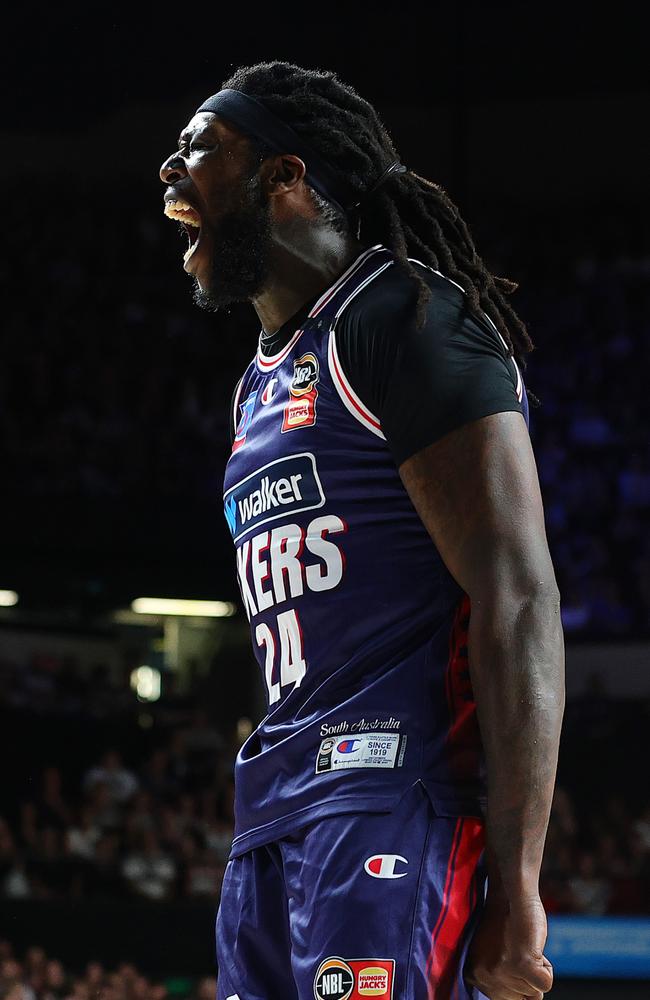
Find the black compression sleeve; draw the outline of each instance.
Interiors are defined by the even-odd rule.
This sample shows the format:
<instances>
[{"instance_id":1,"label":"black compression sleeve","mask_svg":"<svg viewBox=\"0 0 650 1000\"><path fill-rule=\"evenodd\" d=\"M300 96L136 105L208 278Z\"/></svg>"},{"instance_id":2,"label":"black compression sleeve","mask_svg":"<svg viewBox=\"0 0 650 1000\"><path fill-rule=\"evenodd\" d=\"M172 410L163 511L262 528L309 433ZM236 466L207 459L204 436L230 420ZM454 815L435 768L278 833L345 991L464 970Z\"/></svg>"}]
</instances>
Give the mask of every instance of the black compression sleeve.
<instances>
[{"instance_id":1,"label":"black compression sleeve","mask_svg":"<svg viewBox=\"0 0 650 1000\"><path fill-rule=\"evenodd\" d=\"M466 423L497 412L510 411L523 412L517 393L518 372L497 333L486 321L477 321L467 310L464 294L449 281L434 274L427 277L433 291L424 328L415 329L413 282L392 267L387 274L371 285L351 303L339 322L336 335L339 358L348 380L362 401L378 418L397 465L428 445Z\"/></svg>"}]
</instances>

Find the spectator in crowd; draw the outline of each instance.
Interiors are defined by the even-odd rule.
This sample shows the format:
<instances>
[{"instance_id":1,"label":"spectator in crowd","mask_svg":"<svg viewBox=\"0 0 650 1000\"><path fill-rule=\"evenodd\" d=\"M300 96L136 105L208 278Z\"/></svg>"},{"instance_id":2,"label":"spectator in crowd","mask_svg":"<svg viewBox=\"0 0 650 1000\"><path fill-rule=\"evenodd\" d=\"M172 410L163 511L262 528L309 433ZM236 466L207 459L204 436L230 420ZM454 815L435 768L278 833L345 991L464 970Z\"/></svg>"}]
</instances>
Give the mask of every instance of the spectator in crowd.
<instances>
[{"instance_id":1,"label":"spectator in crowd","mask_svg":"<svg viewBox=\"0 0 650 1000\"><path fill-rule=\"evenodd\" d=\"M67 970L59 960L47 956L42 948L34 947L28 949L22 959L16 959L12 946L6 941L0 941L0 999L5 1000L167 1000L169 992L165 983L146 977L130 963L122 963L112 972L99 963L90 961L83 972ZM213 1000L216 993L216 978L206 976L190 984L190 991L174 995L180 1000Z\"/></svg>"},{"instance_id":2,"label":"spectator in crowd","mask_svg":"<svg viewBox=\"0 0 650 1000\"><path fill-rule=\"evenodd\" d=\"M105 752L99 765L92 767L85 776L84 781L85 790L92 791L98 784L106 787L111 801L118 805L122 805L132 798L138 788L138 781L135 775L123 765L122 758L118 751L112 749Z\"/></svg>"},{"instance_id":3,"label":"spectator in crowd","mask_svg":"<svg viewBox=\"0 0 650 1000\"><path fill-rule=\"evenodd\" d=\"M170 897L177 874L176 863L161 847L157 834L152 830L144 830L140 832L138 846L128 853L122 864L122 875L134 894L153 900L162 900Z\"/></svg>"},{"instance_id":4,"label":"spectator in crowd","mask_svg":"<svg viewBox=\"0 0 650 1000\"><path fill-rule=\"evenodd\" d=\"M593 916L601 916L607 911L610 895L610 888L608 882L597 874L596 860L593 854L589 852L582 852L578 858L578 873L568 881L572 896L573 908L578 913Z\"/></svg>"}]
</instances>

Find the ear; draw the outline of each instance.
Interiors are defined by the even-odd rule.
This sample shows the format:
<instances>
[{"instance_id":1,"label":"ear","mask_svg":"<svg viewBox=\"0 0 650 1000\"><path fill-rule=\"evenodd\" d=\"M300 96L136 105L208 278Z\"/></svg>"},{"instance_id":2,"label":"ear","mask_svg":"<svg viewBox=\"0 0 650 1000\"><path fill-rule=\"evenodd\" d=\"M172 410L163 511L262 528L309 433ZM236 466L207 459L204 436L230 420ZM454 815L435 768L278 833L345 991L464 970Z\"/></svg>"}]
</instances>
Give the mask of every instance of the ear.
<instances>
[{"instance_id":1,"label":"ear","mask_svg":"<svg viewBox=\"0 0 650 1000\"><path fill-rule=\"evenodd\" d=\"M300 186L305 176L306 168L304 161L292 154L282 154L266 159L262 169L262 183L269 197L280 195L285 195L294 191Z\"/></svg>"}]
</instances>

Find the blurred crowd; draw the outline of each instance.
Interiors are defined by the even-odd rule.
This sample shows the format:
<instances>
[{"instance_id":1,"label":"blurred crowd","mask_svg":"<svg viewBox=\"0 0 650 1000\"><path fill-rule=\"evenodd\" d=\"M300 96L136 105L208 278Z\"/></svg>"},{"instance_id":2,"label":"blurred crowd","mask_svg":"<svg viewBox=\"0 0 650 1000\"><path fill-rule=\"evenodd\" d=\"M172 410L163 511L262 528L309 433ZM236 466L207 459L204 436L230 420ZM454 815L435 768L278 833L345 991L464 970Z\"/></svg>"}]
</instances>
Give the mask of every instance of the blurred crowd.
<instances>
[{"instance_id":1,"label":"blurred crowd","mask_svg":"<svg viewBox=\"0 0 650 1000\"><path fill-rule=\"evenodd\" d=\"M178 991L176 983L171 983L173 993L165 982L157 982L145 976L129 963L123 963L113 970L107 970L101 962L89 961L82 971L71 972L58 960L47 955L43 948L36 946L29 947L21 958L17 958L9 941L0 941L0 999L5 1000L167 1000L171 997L186 1000L215 1000L216 980L207 976L192 984L189 990Z\"/></svg>"},{"instance_id":2,"label":"blurred crowd","mask_svg":"<svg viewBox=\"0 0 650 1000\"><path fill-rule=\"evenodd\" d=\"M14 899L142 899L154 900L203 899L216 902L231 841L233 824L233 764L238 735L227 736L201 704L206 691L197 682L191 695L179 692L174 677L166 673L162 699L149 705L139 702L129 683L129 671L112 670L98 662L84 675L83 665L71 657L39 656L19 664L0 657L0 723L6 755L18 742L24 747L3 783L0 823L0 895Z\"/></svg>"},{"instance_id":3,"label":"blurred crowd","mask_svg":"<svg viewBox=\"0 0 650 1000\"><path fill-rule=\"evenodd\" d=\"M79 786L64 790L60 768L47 764L35 783L34 792L20 802L15 822L0 818L0 883L3 896L14 899L119 899L139 897L151 900L167 900L187 897L217 900L232 837L232 793L228 780L218 787L214 781L193 792L188 772L189 756L181 733L166 746L160 746L134 767L126 767L119 752L109 748L96 763L88 767Z\"/></svg>"},{"instance_id":4,"label":"blurred crowd","mask_svg":"<svg viewBox=\"0 0 650 1000\"><path fill-rule=\"evenodd\" d=\"M0 451L5 501L89 499L170 498L181 503L214 502L221 489L223 463L229 449L229 405L233 387L254 349L257 327L252 311L243 306L213 317L191 306L189 283L179 263L184 244L162 217L159 191L128 191L128 211L107 211L104 199L78 185L72 198L41 199L42 223L37 231L23 225L18 206L8 206L7 228L14 253L1 265L13 298L2 322L0 379ZM539 349L530 358L526 380L543 405L532 412L532 431L544 496L550 542L564 603L563 620L568 634L650 635L650 439L640 417L645 408L650 347L650 235L637 215L606 217L600 205L594 219L562 220L562 240L553 221L508 220L485 225L478 243L493 271L520 279L521 288L513 300Z\"/></svg>"},{"instance_id":5,"label":"blurred crowd","mask_svg":"<svg viewBox=\"0 0 650 1000\"><path fill-rule=\"evenodd\" d=\"M596 810L579 822L573 798L565 788L557 786L547 840L541 882L541 894L548 913L572 913L590 915L650 913L650 806L634 811L617 795L607 795Z\"/></svg>"},{"instance_id":6,"label":"blurred crowd","mask_svg":"<svg viewBox=\"0 0 650 1000\"><path fill-rule=\"evenodd\" d=\"M511 274L521 282L513 303L527 324L536 348L529 358L525 380L542 404L531 408L531 430L545 507L548 538L562 594L562 618L566 634L625 636L650 634L650 439L643 416L647 391L645 373L650 360L650 228L638 212L615 209L591 211L586 207L581 214L537 221L496 237L492 259L488 240L500 232L495 219L485 228L488 257L497 273Z\"/></svg>"},{"instance_id":7,"label":"blurred crowd","mask_svg":"<svg viewBox=\"0 0 650 1000\"><path fill-rule=\"evenodd\" d=\"M60 671L45 670L42 659L9 671L0 669L0 721L7 755L15 744L25 748L7 771L0 820L0 896L11 900L144 900L161 902L194 899L216 904L230 848L234 820L232 772L234 757L251 721L242 718L231 733L210 714L217 701L199 694L181 695L168 676L159 702L143 706L120 674L97 667L85 677L68 662L66 671L76 680L59 689ZM542 876L542 892L549 911L593 914L650 912L650 802L631 762L642 761L650 706L641 700L611 698L599 676L591 677L582 696L570 700L566 713L558 779ZM46 664L61 663L53 656Z\"/></svg>"}]
</instances>

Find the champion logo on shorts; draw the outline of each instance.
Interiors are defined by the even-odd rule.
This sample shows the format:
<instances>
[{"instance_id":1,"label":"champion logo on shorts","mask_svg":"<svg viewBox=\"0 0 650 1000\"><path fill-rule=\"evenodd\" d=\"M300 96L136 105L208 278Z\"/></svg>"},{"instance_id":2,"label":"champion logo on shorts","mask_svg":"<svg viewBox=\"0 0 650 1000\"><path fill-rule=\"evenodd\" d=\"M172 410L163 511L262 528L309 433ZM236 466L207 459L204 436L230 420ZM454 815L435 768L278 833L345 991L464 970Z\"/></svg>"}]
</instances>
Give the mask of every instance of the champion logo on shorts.
<instances>
[{"instance_id":1,"label":"champion logo on shorts","mask_svg":"<svg viewBox=\"0 0 650 1000\"><path fill-rule=\"evenodd\" d=\"M367 874L374 878L381 879L399 879L405 877L408 873L405 871L396 872L397 863L408 865L408 860L403 856L392 854L380 854L370 857L365 861L364 868Z\"/></svg>"}]
</instances>

